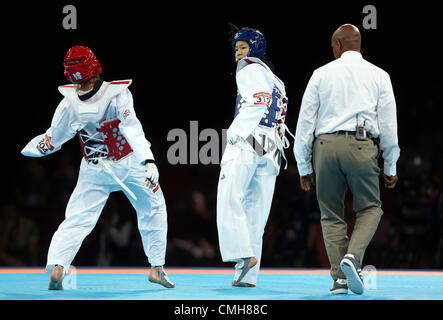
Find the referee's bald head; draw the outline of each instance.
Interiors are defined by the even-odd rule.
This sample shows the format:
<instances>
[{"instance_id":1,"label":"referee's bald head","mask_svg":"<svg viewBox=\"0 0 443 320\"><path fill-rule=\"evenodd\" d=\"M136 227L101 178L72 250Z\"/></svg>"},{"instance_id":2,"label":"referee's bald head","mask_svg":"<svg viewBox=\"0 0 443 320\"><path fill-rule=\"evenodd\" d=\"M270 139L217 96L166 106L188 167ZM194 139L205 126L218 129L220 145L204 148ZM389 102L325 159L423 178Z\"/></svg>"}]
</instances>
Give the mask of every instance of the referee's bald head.
<instances>
[{"instance_id":1,"label":"referee's bald head","mask_svg":"<svg viewBox=\"0 0 443 320\"><path fill-rule=\"evenodd\" d=\"M352 50L360 52L361 46L361 36L360 32L358 28L351 24L344 24L337 29L333 34L331 40L331 46L332 46L335 58L339 58L344 51Z\"/></svg>"}]
</instances>

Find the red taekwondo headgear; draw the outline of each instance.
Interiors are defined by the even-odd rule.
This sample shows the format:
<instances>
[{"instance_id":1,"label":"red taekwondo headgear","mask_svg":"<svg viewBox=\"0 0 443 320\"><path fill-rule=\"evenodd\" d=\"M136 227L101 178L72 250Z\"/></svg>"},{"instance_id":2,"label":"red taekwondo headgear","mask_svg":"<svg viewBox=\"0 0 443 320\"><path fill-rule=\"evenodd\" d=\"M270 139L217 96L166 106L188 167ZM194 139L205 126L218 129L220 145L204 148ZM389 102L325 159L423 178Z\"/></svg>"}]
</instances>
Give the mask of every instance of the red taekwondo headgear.
<instances>
[{"instance_id":1,"label":"red taekwondo headgear","mask_svg":"<svg viewBox=\"0 0 443 320\"><path fill-rule=\"evenodd\" d=\"M83 46L74 46L68 50L65 56L63 65L65 70L64 72L65 76L70 82L78 84L83 82L91 78L96 77L102 72L102 68L100 64L92 50L87 47ZM69 62L79 60L79 62L74 64L68 64Z\"/></svg>"}]
</instances>

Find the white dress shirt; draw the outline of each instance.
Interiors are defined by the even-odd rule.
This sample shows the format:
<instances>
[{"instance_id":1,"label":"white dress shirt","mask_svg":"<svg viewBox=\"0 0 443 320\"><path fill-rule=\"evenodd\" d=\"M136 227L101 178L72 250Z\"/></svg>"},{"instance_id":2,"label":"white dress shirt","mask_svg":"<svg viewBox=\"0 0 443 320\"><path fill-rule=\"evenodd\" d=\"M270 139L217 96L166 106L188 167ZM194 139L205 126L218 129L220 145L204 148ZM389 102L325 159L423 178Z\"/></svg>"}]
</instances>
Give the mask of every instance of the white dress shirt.
<instances>
[{"instance_id":1,"label":"white dress shirt","mask_svg":"<svg viewBox=\"0 0 443 320\"><path fill-rule=\"evenodd\" d=\"M310 79L303 97L298 120L294 148L294 152L300 176L304 176L313 172L312 165L312 145L314 138L324 134L340 131L355 131L357 123L360 125L364 123L368 133L375 138L380 137L380 147L383 152L384 164L384 173L389 176L396 176L396 165L400 152L398 145L396 107L395 99L389 74L380 68L363 59L362 55L356 51L346 51L337 59L315 70Z\"/></svg>"}]
</instances>

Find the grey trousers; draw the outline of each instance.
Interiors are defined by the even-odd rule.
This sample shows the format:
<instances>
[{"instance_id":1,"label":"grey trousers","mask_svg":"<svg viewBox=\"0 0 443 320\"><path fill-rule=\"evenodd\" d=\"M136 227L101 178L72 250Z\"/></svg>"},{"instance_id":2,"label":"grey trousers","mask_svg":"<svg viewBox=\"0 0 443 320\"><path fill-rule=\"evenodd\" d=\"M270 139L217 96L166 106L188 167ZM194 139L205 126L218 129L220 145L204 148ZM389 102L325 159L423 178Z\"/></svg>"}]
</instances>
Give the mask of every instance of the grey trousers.
<instances>
[{"instance_id":1,"label":"grey trousers","mask_svg":"<svg viewBox=\"0 0 443 320\"><path fill-rule=\"evenodd\" d=\"M383 212L381 208L379 185L379 175L380 171L377 161L378 149L372 140L364 141L357 141L354 136L348 135L326 134L318 137L314 143L313 154L313 163L316 176L316 192L321 214L321 223L324 241L331 266L331 277L335 280L339 278L346 278L339 266L343 256L347 253L351 253L357 256L362 263L364 253L376 230ZM347 236L347 225L344 219L344 202L348 185L353 195L353 206L356 216L354 228L350 240Z\"/></svg>"}]
</instances>

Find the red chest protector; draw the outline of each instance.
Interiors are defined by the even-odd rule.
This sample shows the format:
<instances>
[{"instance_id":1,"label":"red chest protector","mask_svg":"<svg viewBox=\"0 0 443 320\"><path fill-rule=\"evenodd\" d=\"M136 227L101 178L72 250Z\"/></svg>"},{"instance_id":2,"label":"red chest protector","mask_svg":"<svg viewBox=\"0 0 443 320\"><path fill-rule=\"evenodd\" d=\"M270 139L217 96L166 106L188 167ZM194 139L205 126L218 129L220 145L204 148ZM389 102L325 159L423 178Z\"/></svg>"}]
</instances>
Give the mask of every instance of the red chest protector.
<instances>
[{"instance_id":1,"label":"red chest protector","mask_svg":"<svg viewBox=\"0 0 443 320\"><path fill-rule=\"evenodd\" d=\"M120 120L114 119L115 120L104 121L94 134L90 134L85 130L83 129L78 132L78 135L83 155L88 161L92 161L96 164L99 158L107 158L111 160L117 161L124 157L133 151L127 140L119 130L119 126ZM101 132L104 138L96 136Z\"/></svg>"},{"instance_id":2,"label":"red chest protector","mask_svg":"<svg viewBox=\"0 0 443 320\"><path fill-rule=\"evenodd\" d=\"M114 119L115 120L106 121L102 123L98 131L102 132L106 136L102 143L107 147L108 151L107 158L117 161L124 157L133 151L127 140L120 131L119 126L120 120Z\"/></svg>"}]
</instances>

